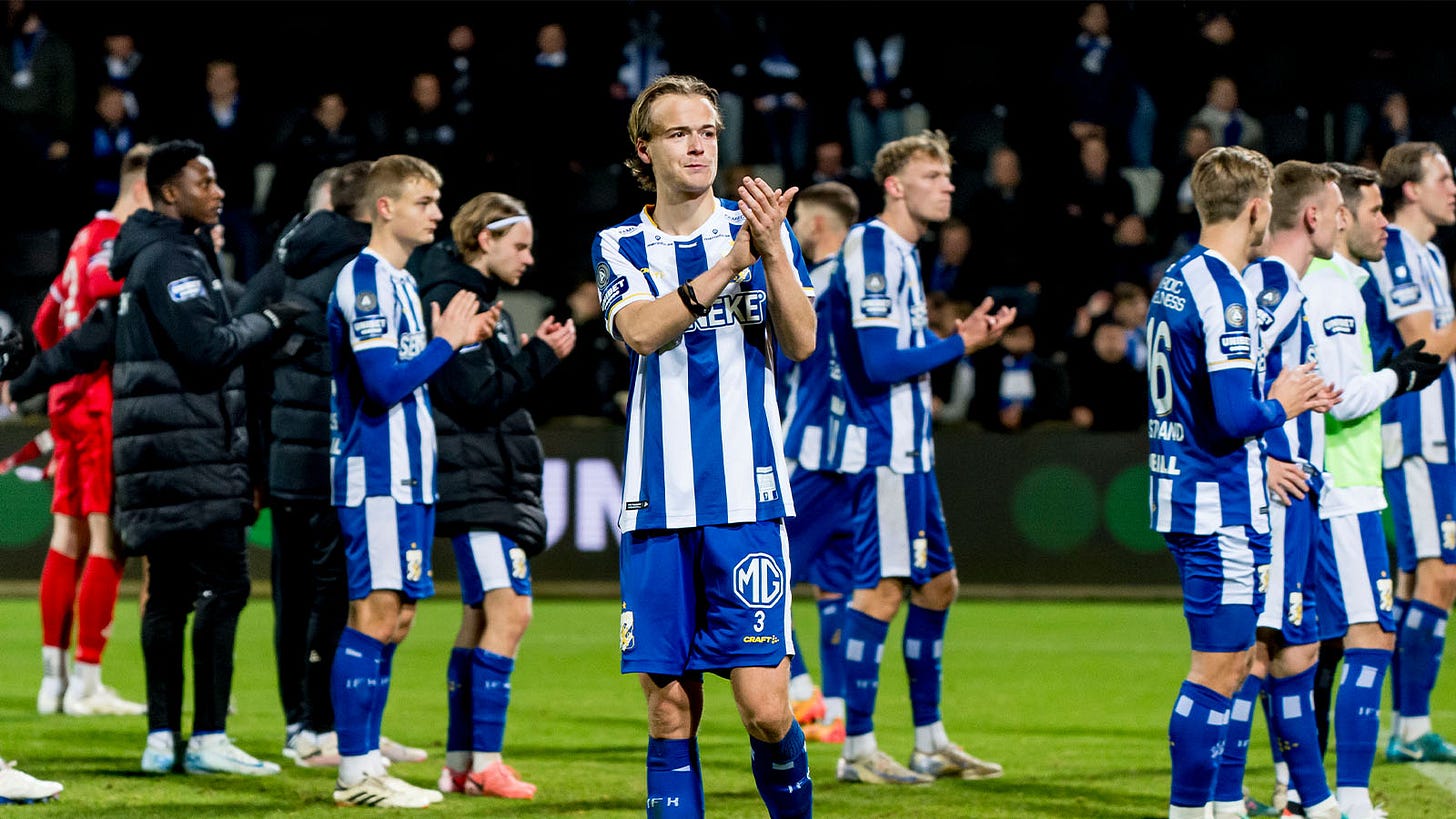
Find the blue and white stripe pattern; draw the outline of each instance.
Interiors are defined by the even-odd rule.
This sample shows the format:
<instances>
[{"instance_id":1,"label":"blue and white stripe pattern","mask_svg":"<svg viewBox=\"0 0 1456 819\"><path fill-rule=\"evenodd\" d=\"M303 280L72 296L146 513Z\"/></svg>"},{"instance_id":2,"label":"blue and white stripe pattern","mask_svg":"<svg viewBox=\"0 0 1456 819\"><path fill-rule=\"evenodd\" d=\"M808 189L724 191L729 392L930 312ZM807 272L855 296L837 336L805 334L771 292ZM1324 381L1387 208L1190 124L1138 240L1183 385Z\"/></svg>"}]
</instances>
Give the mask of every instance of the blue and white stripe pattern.
<instances>
[{"instance_id":1,"label":"blue and white stripe pattern","mask_svg":"<svg viewBox=\"0 0 1456 819\"><path fill-rule=\"evenodd\" d=\"M1248 370L1249 400L1263 399L1256 373L1256 352L1251 301L1235 268L1216 252L1199 244L1170 268L1159 283L1148 312L1150 491L1152 528L1160 532L1212 534L1231 526L1248 525L1261 534L1268 531L1267 501L1259 438L1231 439L1217 426L1210 373L1225 370Z\"/></svg>"},{"instance_id":2,"label":"blue and white stripe pattern","mask_svg":"<svg viewBox=\"0 0 1456 819\"><path fill-rule=\"evenodd\" d=\"M366 497L391 496L399 504L435 503L436 437L426 385L420 384L393 406L379 406L367 397L357 354L372 350L393 350L400 361L415 358L428 344L428 334L414 276L367 250L342 268L329 303L329 330L333 361L331 447L331 480L334 505L359 506Z\"/></svg>"},{"instance_id":3,"label":"blue and white stripe pattern","mask_svg":"<svg viewBox=\"0 0 1456 819\"><path fill-rule=\"evenodd\" d=\"M1384 260L1362 263L1373 275L1361 290L1366 299L1376 359L1403 346L1396 324L1404 317L1430 311L1435 329L1446 327L1456 318L1445 257L1434 243L1422 243L1403 228L1388 226ZM1382 428L1387 469L1395 468L1403 457L1421 456L1434 465L1452 463L1450 448L1456 428L1456 359L1449 360L1439 380L1418 393L1408 393L1386 402L1382 407Z\"/></svg>"},{"instance_id":4,"label":"blue and white stripe pattern","mask_svg":"<svg viewBox=\"0 0 1456 819\"><path fill-rule=\"evenodd\" d=\"M833 342L825 295L832 273L838 266L838 256L832 256L813 267L809 274L816 294L816 346L813 354L802 362L780 362L781 368L778 377L778 386L785 426L785 455L804 469L820 470L824 461L824 434L828 424L834 383L841 381L843 376L838 363L833 356Z\"/></svg>"},{"instance_id":5,"label":"blue and white stripe pattern","mask_svg":"<svg viewBox=\"0 0 1456 819\"><path fill-rule=\"evenodd\" d=\"M1283 370L1315 360L1316 350L1304 305L1305 301L1298 274L1282 258L1271 256L1256 260L1243 271L1245 289L1253 299L1259 343L1259 352L1265 359L1263 386L1264 393ZM1325 443L1324 417L1321 413L1305 412L1266 432L1264 438L1268 456L1305 467L1311 487L1316 493L1322 493Z\"/></svg>"},{"instance_id":6,"label":"blue and white stripe pattern","mask_svg":"<svg viewBox=\"0 0 1456 819\"><path fill-rule=\"evenodd\" d=\"M868 467L887 466L899 473L928 472L933 469L932 402L929 372L892 384L875 384L866 376L865 355L855 331L864 328L894 329L896 349L922 348L939 340L930 332L918 252L914 245L877 218L852 226L842 249L840 268L831 276L826 309L830 311L834 351L845 375L832 399L827 458L828 468L855 474Z\"/></svg>"},{"instance_id":7,"label":"blue and white stripe pattern","mask_svg":"<svg viewBox=\"0 0 1456 819\"><path fill-rule=\"evenodd\" d=\"M622 510L618 522L623 531L685 528L776 519L793 514L775 383L775 344L769 311L767 279L761 261L739 274L685 333L651 355L631 352ZM599 233L593 243L593 261L608 331L620 338L614 322L624 306L668 294L727 255L745 220L735 203L720 199L715 213L691 235L673 236L658 228L647 209L622 223ZM780 236L799 274L801 288L812 297L813 290L797 240L784 222Z\"/></svg>"}]
</instances>

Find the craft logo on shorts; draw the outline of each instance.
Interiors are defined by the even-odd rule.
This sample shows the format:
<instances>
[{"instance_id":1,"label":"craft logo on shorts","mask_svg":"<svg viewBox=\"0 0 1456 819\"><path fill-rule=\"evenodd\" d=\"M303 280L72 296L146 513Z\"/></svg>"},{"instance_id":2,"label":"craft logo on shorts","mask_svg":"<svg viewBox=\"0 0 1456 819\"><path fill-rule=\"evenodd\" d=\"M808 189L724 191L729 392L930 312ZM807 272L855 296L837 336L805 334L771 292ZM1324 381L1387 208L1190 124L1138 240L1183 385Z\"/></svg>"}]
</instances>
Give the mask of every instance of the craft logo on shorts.
<instances>
[{"instance_id":1,"label":"craft logo on shorts","mask_svg":"<svg viewBox=\"0 0 1456 819\"><path fill-rule=\"evenodd\" d=\"M635 636L634 629L635 621L633 612L624 608L621 613L620 618L619 636L620 652L625 653L635 648Z\"/></svg>"},{"instance_id":2,"label":"craft logo on shorts","mask_svg":"<svg viewBox=\"0 0 1456 819\"><path fill-rule=\"evenodd\" d=\"M753 553L743 558L735 567L732 575L735 594L744 605L750 608L761 609L771 608L779 602L784 592L784 581L783 572L773 557L764 553Z\"/></svg>"},{"instance_id":3,"label":"craft logo on shorts","mask_svg":"<svg viewBox=\"0 0 1456 819\"><path fill-rule=\"evenodd\" d=\"M422 579L423 573L423 551L419 548L417 544L412 543L409 549L405 551L406 571L406 579L412 582L416 582Z\"/></svg>"}]
</instances>

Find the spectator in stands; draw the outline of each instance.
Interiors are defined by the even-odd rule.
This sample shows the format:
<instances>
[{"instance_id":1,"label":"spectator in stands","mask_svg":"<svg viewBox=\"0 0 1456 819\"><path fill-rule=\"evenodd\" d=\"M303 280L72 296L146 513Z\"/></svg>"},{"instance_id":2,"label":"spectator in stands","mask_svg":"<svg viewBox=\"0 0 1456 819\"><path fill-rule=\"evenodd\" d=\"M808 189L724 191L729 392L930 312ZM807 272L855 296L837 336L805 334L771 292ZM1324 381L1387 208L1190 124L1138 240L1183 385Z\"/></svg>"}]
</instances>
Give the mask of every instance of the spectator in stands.
<instances>
[{"instance_id":1,"label":"spectator in stands","mask_svg":"<svg viewBox=\"0 0 1456 819\"><path fill-rule=\"evenodd\" d=\"M436 167L446 179L456 179L456 170L465 164L462 157L464 124L444 102L440 78L430 71L416 72L410 80L409 98L401 105L389 127L391 152L409 154L423 159Z\"/></svg>"},{"instance_id":2,"label":"spectator in stands","mask_svg":"<svg viewBox=\"0 0 1456 819\"><path fill-rule=\"evenodd\" d=\"M1235 81L1229 76L1217 76L1211 81L1208 88L1205 104L1192 118L1190 122L1207 126L1216 146L1238 145L1256 150L1263 148L1264 134L1262 123L1239 107L1239 90Z\"/></svg>"},{"instance_id":3,"label":"spectator in stands","mask_svg":"<svg viewBox=\"0 0 1456 819\"><path fill-rule=\"evenodd\" d=\"M1180 152L1171 166L1165 169L1163 190L1160 195L1155 218L1159 240L1163 247L1170 248L1168 255L1176 258L1197 242L1199 222L1194 202L1191 184L1193 166L1200 156L1215 145L1212 131L1207 125L1197 122L1190 122L1183 132Z\"/></svg>"},{"instance_id":4,"label":"spectator in stands","mask_svg":"<svg viewBox=\"0 0 1456 819\"><path fill-rule=\"evenodd\" d=\"M1019 152L1004 144L992 151L988 165L987 186L972 196L968 222L979 243L979 258L983 262L984 280L990 294L1000 302L1019 303L1023 322L1029 319L1028 313L1035 309L1037 295L1042 289L1042 272L1032 267L1044 235L1043 210L1026 189Z\"/></svg>"},{"instance_id":5,"label":"spectator in stands","mask_svg":"<svg viewBox=\"0 0 1456 819\"><path fill-rule=\"evenodd\" d=\"M832 181L845 184L853 190L861 203L860 214L877 213L882 204L883 195L869 177L845 162L845 145L841 140L833 139L816 144L813 148L813 166L803 187L813 184Z\"/></svg>"},{"instance_id":6,"label":"spectator in stands","mask_svg":"<svg viewBox=\"0 0 1456 819\"><path fill-rule=\"evenodd\" d=\"M132 121L155 118L156 112L147 113L155 95L151 64L144 60L144 55L137 48L134 35L127 31L114 31L105 35L103 39L104 54L99 61L96 83L114 86L122 91L126 115Z\"/></svg>"},{"instance_id":7,"label":"spectator in stands","mask_svg":"<svg viewBox=\"0 0 1456 819\"><path fill-rule=\"evenodd\" d=\"M72 48L66 40L50 31L38 10L24 0L9 3L8 35L0 39L0 144L9 159L6 180L13 190L56 190L64 177L65 161L70 153L76 103L76 68ZM15 231L54 229L60 221L61 197L20 197L0 214L8 229ZM58 232L43 270L24 272L45 276L59 266L60 238Z\"/></svg>"},{"instance_id":8,"label":"spectator in stands","mask_svg":"<svg viewBox=\"0 0 1456 819\"><path fill-rule=\"evenodd\" d=\"M848 123L853 167L867 173L873 165L877 150L884 144L924 130L929 125L929 116L914 87L914 58L907 47L909 39L903 30L884 28L885 20L879 20L872 29L858 35L852 43L853 73L849 83L856 91L848 106Z\"/></svg>"},{"instance_id":9,"label":"spectator in stands","mask_svg":"<svg viewBox=\"0 0 1456 819\"><path fill-rule=\"evenodd\" d=\"M782 169L785 179L799 179L806 172L809 162L811 111L803 74L803 54L789 47L794 38L782 16L766 12L756 15L754 20L760 48L752 55L758 59L747 66L747 91L762 137L761 144L768 149L768 158ZM759 158L750 149L745 156L751 162Z\"/></svg>"},{"instance_id":10,"label":"spectator in stands","mask_svg":"<svg viewBox=\"0 0 1456 819\"><path fill-rule=\"evenodd\" d=\"M71 160L76 183L82 194L80 213L88 215L105 209L117 200L120 190L120 175L122 159L131 148L145 141L148 135L128 113L125 103L125 92L116 86L102 85L98 90L93 112L87 120L87 124L74 143L76 147Z\"/></svg>"},{"instance_id":11,"label":"spectator in stands","mask_svg":"<svg viewBox=\"0 0 1456 819\"><path fill-rule=\"evenodd\" d=\"M285 220L293 215L315 176L326 168L341 166L354 161L373 158L377 155L382 136L372 122L367 124L365 115L353 111L341 89L329 88L316 95L307 111L297 112L285 125L275 151L276 173L269 192L266 215L269 225L268 235L275 235Z\"/></svg>"},{"instance_id":12,"label":"spectator in stands","mask_svg":"<svg viewBox=\"0 0 1456 819\"><path fill-rule=\"evenodd\" d=\"M1108 10L1103 2L1091 2L1084 6L1078 19L1079 33L1066 48L1057 65L1055 76L1064 116L1071 134L1080 141L1096 132L1103 134L1121 163L1126 153L1132 115L1137 102L1135 80L1130 63L1122 48L1114 46Z\"/></svg>"},{"instance_id":13,"label":"spectator in stands","mask_svg":"<svg viewBox=\"0 0 1456 819\"><path fill-rule=\"evenodd\" d=\"M257 218L257 169L265 155L269 129L253 98L242 94L238 64L231 59L219 58L208 61L205 68L205 98L201 95L178 114L179 128L207 146L218 167L219 181L228 192L227 204L220 221L228 238L226 255L231 256L234 279L248 280L265 262Z\"/></svg>"},{"instance_id":14,"label":"spectator in stands","mask_svg":"<svg viewBox=\"0 0 1456 819\"><path fill-rule=\"evenodd\" d=\"M969 289L973 289L977 286L970 281L968 274L962 281L962 274L968 264L972 248L972 234L969 226L960 218L952 217L936 227L936 251L929 267L924 285L927 293L956 294L974 304L979 303L984 293L977 294L974 298L961 296Z\"/></svg>"},{"instance_id":15,"label":"spectator in stands","mask_svg":"<svg viewBox=\"0 0 1456 819\"><path fill-rule=\"evenodd\" d=\"M967 416L987 430L1003 432L1021 432L1043 421L1066 419L1068 412L1068 377L1064 367L1053 360L1036 352L1037 338L1033 324L1019 317L998 343L971 355L971 365L975 372L976 384Z\"/></svg>"},{"instance_id":16,"label":"spectator in stands","mask_svg":"<svg viewBox=\"0 0 1456 819\"><path fill-rule=\"evenodd\" d=\"M1086 318L1087 330L1068 347L1071 395L1070 419L1079 428L1097 431L1126 431L1136 429L1146 421L1146 367L1147 353L1144 324L1149 301L1146 287L1125 282L1116 285L1111 292L1100 293L1079 312L1085 316L1096 310L1098 304L1106 305L1106 311L1094 318Z\"/></svg>"}]
</instances>

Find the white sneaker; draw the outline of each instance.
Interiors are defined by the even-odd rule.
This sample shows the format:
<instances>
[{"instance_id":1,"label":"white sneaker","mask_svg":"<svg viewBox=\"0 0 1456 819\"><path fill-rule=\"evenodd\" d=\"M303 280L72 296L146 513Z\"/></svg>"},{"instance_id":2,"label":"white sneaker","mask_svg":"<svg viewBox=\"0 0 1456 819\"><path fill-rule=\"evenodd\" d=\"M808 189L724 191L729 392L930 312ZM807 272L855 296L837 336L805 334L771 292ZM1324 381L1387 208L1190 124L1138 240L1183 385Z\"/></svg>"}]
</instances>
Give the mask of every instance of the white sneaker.
<instances>
[{"instance_id":1,"label":"white sneaker","mask_svg":"<svg viewBox=\"0 0 1456 819\"><path fill-rule=\"evenodd\" d=\"M855 782L871 784L918 785L930 784L936 780L934 776L909 769L882 751L877 750L872 753L852 760L841 757L837 760L836 771L837 779L842 782Z\"/></svg>"},{"instance_id":2,"label":"white sneaker","mask_svg":"<svg viewBox=\"0 0 1456 819\"><path fill-rule=\"evenodd\" d=\"M298 766L314 768L327 767L336 767L342 762L338 749L336 732L331 731L323 734L300 737L293 745L295 762Z\"/></svg>"},{"instance_id":3,"label":"white sneaker","mask_svg":"<svg viewBox=\"0 0 1456 819\"><path fill-rule=\"evenodd\" d=\"M399 778L383 774L380 778L390 787L400 792L413 793L418 794L430 804L441 802L444 798L443 793L437 790L418 787Z\"/></svg>"},{"instance_id":4,"label":"white sneaker","mask_svg":"<svg viewBox=\"0 0 1456 819\"><path fill-rule=\"evenodd\" d=\"M346 787L337 782L333 795L336 805L390 808L426 808L434 802L420 789L407 790L395 788L389 780L395 778L382 776L367 776L357 784Z\"/></svg>"},{"instance_id":5,"label":"white sneaker","mask_svg":"<svg viewBox=\"0 0 1456 819\"><path fill-rule=\"evenodd\" d=\"M219 733L193 737L189 740L184 765L186 772L193 774L224 773L248 775L272 775L280 772L280 766L270 761L261 761L234 745L229 737Z\"/></svg>"},{"instance_id":6,"label":"white sneaker","mask_svg":"<svg viewBox=\"0 0 1456 819\"><path fill-rule=\"evenodd\" d=\"M51 801L63 790L63 786L57 782L36 779L14 767L15 762L0 761L0 804L26 804Z\"/></svg>"},{"instance_id":7,"label":"white sneaker","mask_svg":"<svg viewBox=\"0 0 1456 819\"><path fill-rule=\"evenodd\" d=\"M63 689L59 689L47 686L44 680L37 696L37 714L42 715L53 715L61 712L62 696Z\"/></svg>"},{"instance_id":8,"label":"white sneaker","mask_svg":"<svg viewBox=\"0 0 1456 819\"><path fill-rule=\"evenodd\" d=\"M912 753L909 766L911 770L937 777L956 777L973 780L997 778L1003 775L1003 769L1000 764L975 757L964 750L961 746L952 743L933 753L923 753L917 750Z\"/></svg>"},{"instance_id":9,"label":"white sneaker","mask_svg":"<svg viewBox=\"0 0 1456 819\"><path fill-rule=\"evenodd\" d=\"M424 761L428 758L428 754L424 749L407 746L381 735L379 743L380 753L391 762L419 762Z\"/></svg>"},{"instance_id":10,"label":"white sneaker","mask_svg":"<svg viewBox=\"0 0 1456 819\"><path fill-rule=\"evenodd\" d=\"M68 688L63 698L62 705L64 713L74 716L110 715L115 716L135 716L147 714L147 706L142 703L129 701L121 697L116 689L103 684L88 693L77 690L73 697L73 692L78 686Z\"/></svg>"}]
</instances>

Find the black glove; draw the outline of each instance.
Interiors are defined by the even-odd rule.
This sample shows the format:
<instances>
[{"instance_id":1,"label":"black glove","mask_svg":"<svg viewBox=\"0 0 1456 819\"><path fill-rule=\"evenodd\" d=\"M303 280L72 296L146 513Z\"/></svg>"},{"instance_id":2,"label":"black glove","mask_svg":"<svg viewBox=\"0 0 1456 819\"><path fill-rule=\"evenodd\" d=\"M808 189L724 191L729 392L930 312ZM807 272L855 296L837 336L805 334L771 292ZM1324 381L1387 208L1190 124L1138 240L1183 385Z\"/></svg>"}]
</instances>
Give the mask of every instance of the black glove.
<instances>
[{"instance_id":1,"label":"black glove","mask_svg":"<svg viewBox=\"0 0 1456 819\"><path fill-rule=\"evenodd\" d=\"M284 330L292 327L297 320L311 311L310 307L294 301L284 300L268 304L261 312L273 325L276 330Z\"/></svg>"},{"instance_id":2,"label":"black glove","mask_svg":"<svg viewBox=\"0 0 1456 819\"><path fill-rule=\"evenodd\" d=\"M1437 355L1424 352L1425 339L1419 339L1401 350L1392 357L1387 353L1380 369L1391 369L1397 375L1397 387L1394 396L1398 396L1408 392L1418 392L1437 380L1446 367Z\"/></svg>"},{"instance_id":3,"label":"black glove","mask_svg":"<svg viewBox=\"0 0 1456 819\"><path fill-rule=\"evenodd\" d=\"M0 340L0 381L10 381L25 371L34 355L34 347L18 329L13 329Z\"/></svg>"}]
</instances>

